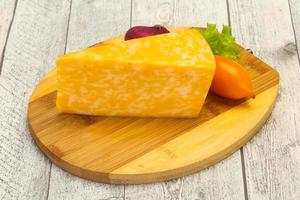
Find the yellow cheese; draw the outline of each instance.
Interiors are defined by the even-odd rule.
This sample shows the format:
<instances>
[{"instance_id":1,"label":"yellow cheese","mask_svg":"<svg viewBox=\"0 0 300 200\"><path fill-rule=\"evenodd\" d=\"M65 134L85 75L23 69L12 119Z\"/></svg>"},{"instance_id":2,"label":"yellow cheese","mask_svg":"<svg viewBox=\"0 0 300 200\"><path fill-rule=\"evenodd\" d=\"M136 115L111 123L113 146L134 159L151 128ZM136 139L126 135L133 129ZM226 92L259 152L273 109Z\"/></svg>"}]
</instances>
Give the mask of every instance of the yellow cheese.
<instances>
[{"instance_id":1,"label":"yellow cheese","mask_svg":"<svg viewBox=\"0 0 300 200\"><path fill-rule=\"evenodd\" d=\"M206 41L196 29L186 29L165 34L124 41L101 45L65 55L61 57L57 60L58 91L56 104L59 111L63 112L94 115L117 116L162 117L196 117L199 113L207 95L213 76L215 69L215 64L214 57Z\"/></svg>"}]
</instances>

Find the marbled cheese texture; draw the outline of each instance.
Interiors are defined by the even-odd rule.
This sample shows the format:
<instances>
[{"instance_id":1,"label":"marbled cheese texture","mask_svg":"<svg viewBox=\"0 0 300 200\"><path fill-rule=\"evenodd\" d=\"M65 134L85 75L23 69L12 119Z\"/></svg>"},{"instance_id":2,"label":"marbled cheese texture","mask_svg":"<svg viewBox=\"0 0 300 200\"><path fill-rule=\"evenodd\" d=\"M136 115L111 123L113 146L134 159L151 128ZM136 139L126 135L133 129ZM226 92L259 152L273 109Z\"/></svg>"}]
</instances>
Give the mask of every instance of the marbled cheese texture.
<instances>
[{"instance_id":1,"label":"marbled cheese texture","mask_svg":"<svg viewBox=\"0 0 300 200\"><path fill-rule=\"evenodd\" d=\"M191 28L160 35L101 45L65 55L61 57L57 60L58 78L57 99L56 104L59 111L63 112L93 115L118 116L161 117L196 117L199 113L207 95L213 76L215 69L214 57L208 45L197 29Z\"/></svg>"}]
</instances>

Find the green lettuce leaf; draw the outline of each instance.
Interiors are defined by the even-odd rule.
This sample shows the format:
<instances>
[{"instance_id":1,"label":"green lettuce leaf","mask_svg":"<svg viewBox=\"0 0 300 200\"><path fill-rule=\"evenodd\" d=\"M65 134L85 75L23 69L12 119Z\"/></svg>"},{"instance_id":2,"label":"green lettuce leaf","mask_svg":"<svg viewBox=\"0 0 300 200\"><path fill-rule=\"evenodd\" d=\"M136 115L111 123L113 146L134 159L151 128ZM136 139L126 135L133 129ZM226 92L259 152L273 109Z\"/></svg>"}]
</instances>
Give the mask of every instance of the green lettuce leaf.
<instances>
[{"instance_id":1,"label":"green lettuce leaf","mask_svg":"<svg viewBox=\"0 0 300 200\"><path fill-rule=\"evenodd\" d=\"M235 38L231 35L231 31L229 26L223 24L223 28L221 34L218 30L215 24L207 24L207 28L202 34L207 41L215 55L221 55L229 58L233 60L237 60L237 55L239 54L239 50L236 44L235 43Z\"/></svg>"}]
</instances>

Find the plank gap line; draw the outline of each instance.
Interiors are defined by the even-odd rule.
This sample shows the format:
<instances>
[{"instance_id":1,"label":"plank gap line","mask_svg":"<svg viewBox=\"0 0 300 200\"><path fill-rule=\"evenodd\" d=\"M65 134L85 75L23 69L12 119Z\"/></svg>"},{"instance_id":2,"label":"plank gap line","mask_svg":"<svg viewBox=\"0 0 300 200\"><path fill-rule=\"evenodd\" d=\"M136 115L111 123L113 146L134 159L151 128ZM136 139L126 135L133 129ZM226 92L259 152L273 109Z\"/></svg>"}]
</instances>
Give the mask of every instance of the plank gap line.
<instances>
[{"instance_id":1,"label":"plank gap line","mask_svg":"<svg viewBox=\"0 0 300 200\"><path fill-rule=\"evenodd\" d=\"M290 3L290 0L288 0L289 13L290 15L292 27L294 36L294 40L296 48L297 58L298 56L298 62L300 66L300 59L299 48L297 44L297 37L295 28L293 16Z\"/></svg>"},{"instance_id":2,"label":"plank gap line","mask_svg":"<svg viewBox=\"0 0 300 200\"><path fill-rule=\"evenodd\" d=\"M227 10L228 24L231 28L231 22L230 13L230 9L228 0L226 0Z\"/></svg>"},{"instance_id":3,"label":"plank gap line","mask_svg":"<svg viewBox=\"0 0 300 200\"><path fill-rule=\"evenodd\" d=\"M131 0L130 3L130 29L132 26L132 20L133 6L133 0Z\"/></svg>"},{"instance_id":4,"label":"plank gap line","mask_svg":"<svg viewBox=\"0 0 300 200\"><path fill-rule=\"evenodd\" d=\"M4 57L6 50L7 43L10 33L11 28L14 20L16 9L18 2L18 0L15 0L14 9L13 8L13 13L8 29L4 45L3 50L1 57L0 64L0 76L1 74L3 63Z\"/></svg>"},{"instance_id":5,"label":"plank gap line","mask_svg":"<svg viewBox=\"0 0 300 200\"><path fill-rule=\"evenodd\" d=\"M248 196L247 181L246 176L245 163L243 149L243 148L242 146L240 150L241 154L241 164L242 168L243 182L244 190L245 200L248 200Z\"/></svg>"},{"instance_id":6,"label":"plank gap line","mask_svg":"<svg viewBox=\"0 0 300 200\"><path fill-rule=\"evenodd\" d=\"M72 8L72 0L70 0L69 12L68 17L67 27L66 34L65 43L64 54L66 54L68 40L69 28L70 21Z\"/></svg>"},{"instance_id":7,"label":"plank gap line","mask_svg":"<svg viewBox=\"0 0 300 200\"><path fill-rule=\"evenodd\" d=\"M50 185L51 183L50 184L51 178L51 171L52 167L52 163L50 160L50 166L49 170L48 183L47 190L46 199L48 200L49 198Z\"/></svg>"},{"instance_id":8,"label":"plank gap line","mask_svg":"<svg viewBox=\"0 0 300 200\"><path fill-rule=\"evenodd\" d=\"M248 194L247 185L247 181L245 167L245 162L243 150L243 147L241 147L240 150L241 161L242 173L243 182L244 194L244 199L247 200L248 200ZM229 0L226 0L227 9L228 23L229 27L230 25L231 31L232 32L231 22L230 11Z\"/></svg>"}]
</instances>

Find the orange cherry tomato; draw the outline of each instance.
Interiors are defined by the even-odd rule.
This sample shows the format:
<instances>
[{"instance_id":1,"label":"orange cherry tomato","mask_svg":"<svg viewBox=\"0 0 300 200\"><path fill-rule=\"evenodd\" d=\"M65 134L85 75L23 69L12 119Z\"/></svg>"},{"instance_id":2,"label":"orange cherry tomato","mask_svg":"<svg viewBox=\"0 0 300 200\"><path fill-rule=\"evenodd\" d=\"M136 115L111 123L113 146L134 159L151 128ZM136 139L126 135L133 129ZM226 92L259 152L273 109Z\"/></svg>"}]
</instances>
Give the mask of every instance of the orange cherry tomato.
<instances>
[{"instance_id":1,"label":"orange cherry tomato","mask_svg":"<svg viewBox=\"0 0 300 200\"><path fill-rule=\"evenodd\" d=\"M254 98L255 96L251 80L246 70L238 63L228 58L221 56L216 55L215 57L216 65L216 69L211 86L210 91L220 96L232 99L241 99L246 97L250 97Z\"/></svg>"}]
</instances>

